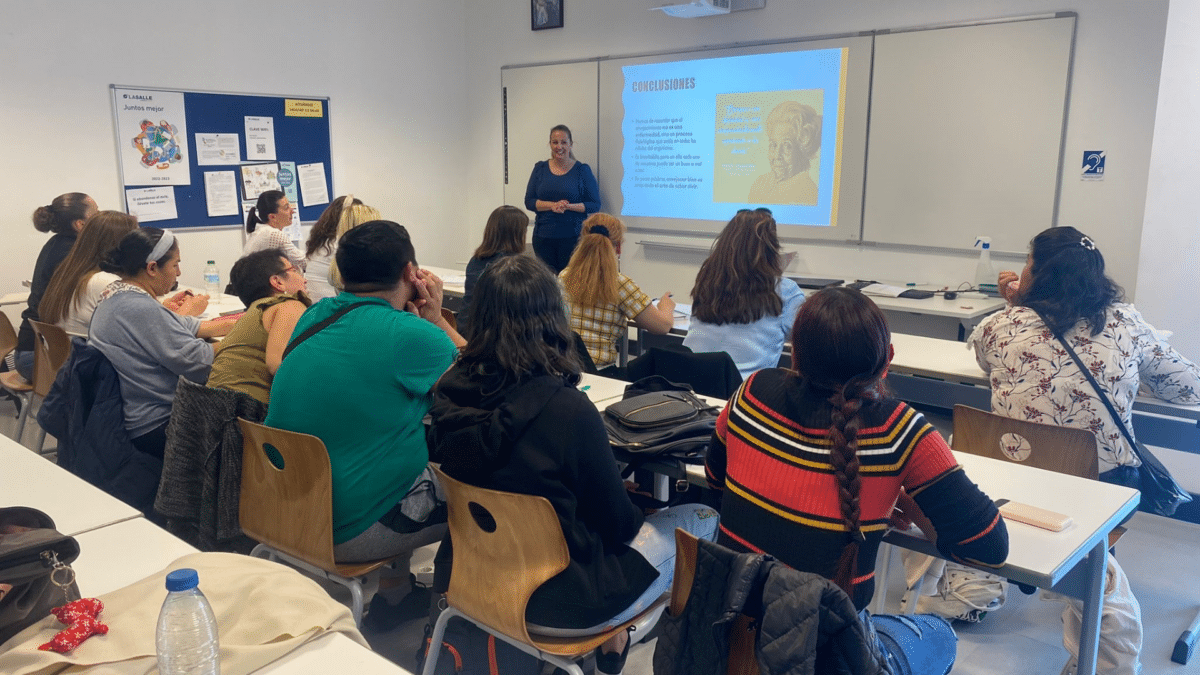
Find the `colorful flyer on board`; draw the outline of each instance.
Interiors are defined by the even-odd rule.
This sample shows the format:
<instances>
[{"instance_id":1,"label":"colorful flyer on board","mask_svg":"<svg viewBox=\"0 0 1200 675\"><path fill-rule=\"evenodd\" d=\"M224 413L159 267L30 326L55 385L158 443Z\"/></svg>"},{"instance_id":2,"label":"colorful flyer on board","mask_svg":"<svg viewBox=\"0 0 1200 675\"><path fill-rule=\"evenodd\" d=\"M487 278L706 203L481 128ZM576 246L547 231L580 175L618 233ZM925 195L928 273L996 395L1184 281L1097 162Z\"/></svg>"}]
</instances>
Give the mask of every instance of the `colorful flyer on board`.
<instances>
[{"instance_id":1,"label":"colorful flyer on board","mask_svg":"<svg viewBox=\"0 0 1200 675\"><path fill-rule=\"evenodd\" d=\"M265 163L267 164L244 165L240 166L244 201L255 202L261 193L271 190L277 190L281 189L278 178L279 170L279 163Z\"/></svg>"},{"instance_id":2,"label":"colorful flyer on board","mask_svg":"<svg viewBox=\"0 0 1200 675\"><path fill-rule=\"evenodd\" d=\"M184 94L180 92L169 92L135 89L115 89L116 118L124 184L130 186L165 184L190 185L190 160L188 152Z\"/></svg>"}]
</instances>

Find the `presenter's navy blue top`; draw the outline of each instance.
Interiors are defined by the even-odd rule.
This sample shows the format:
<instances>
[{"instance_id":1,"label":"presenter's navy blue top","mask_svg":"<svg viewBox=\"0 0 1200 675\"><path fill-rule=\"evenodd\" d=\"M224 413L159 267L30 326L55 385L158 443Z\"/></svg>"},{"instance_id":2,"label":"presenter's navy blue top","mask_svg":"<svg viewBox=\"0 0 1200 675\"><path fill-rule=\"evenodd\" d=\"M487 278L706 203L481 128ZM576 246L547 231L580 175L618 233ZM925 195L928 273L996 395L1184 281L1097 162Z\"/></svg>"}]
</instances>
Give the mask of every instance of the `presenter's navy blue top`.
<instances>
[{"instance_id":1,"label":"presenter's navy blue top","mask_svg":"<svg viewBox=\"0 0 1200 675\"><path fill-rule=\"evenodd\" d=\"M555 175L550 169L548 160L536 162L529 180L525 197L525 208L536 213L533 236L548 238L572 238L578 236L583 222L587 215L598 212L601 206L597 180L588 165L577 161L567 173L561 176ZM567 211L561 214L550 211L536 211L536 200L555 202L565 199L570 203L584 203L586 213Z\"/></svg>"}]
</instances>

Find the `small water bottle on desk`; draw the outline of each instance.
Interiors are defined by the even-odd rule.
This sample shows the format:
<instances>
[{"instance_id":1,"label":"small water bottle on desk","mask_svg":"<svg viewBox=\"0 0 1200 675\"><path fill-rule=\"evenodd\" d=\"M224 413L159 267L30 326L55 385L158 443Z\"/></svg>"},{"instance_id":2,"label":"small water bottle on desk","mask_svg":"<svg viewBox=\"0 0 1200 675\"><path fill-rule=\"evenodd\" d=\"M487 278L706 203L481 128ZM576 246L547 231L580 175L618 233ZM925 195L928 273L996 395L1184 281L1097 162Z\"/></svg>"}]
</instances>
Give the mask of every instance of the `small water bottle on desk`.
<instances>
[{"instance_id":1,"label":"small water bottle on desk","mask_svg":"<svg viewBox=\"0 0 1200 675\"><path fill-rule=\"evenodd\" d=\"M160 675L220 675L220 662L217 624L212 609L198 586L198 575L195 569L186 568L170 572L166 578L167 597L162 606L158 621L156 635L156 647Z\"/></svg>"},{"instance_id":2,"label":"small water bottle on desk","mask_svg":"<svg viewBox=\"0 0 1200 675\"><path fill-rule=\"evenodd\" d=\"M204 270L203 274L205 285L205 292L214 301L219 299L221 291L220 280L220 272L213 260L209 260Z\"/></svg>"}]
</instances>

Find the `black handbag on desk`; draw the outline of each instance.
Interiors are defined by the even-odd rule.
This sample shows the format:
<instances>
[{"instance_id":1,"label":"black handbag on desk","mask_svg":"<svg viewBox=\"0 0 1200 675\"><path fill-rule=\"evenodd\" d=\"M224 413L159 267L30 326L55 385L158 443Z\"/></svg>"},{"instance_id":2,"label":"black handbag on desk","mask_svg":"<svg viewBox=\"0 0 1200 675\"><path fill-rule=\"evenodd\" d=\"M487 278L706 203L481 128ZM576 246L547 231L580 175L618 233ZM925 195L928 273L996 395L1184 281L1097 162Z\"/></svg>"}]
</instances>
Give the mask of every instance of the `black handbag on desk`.
<instances>
[{"instance_id":1,"label":"black handbag on desk","mask_svg":"<svg viewBox=\"0 0 1200 675\"><path fill-rule=\"evenodd\" d=\"M80 594L69 565L78 557L80 549L76 539L57 532L53 521L47 514L35 509L23 507L0 508L0 584L13 586L0 599L0 645L22 630L50 615L50 610L79 598Z\"/></svg>"},{"instance_id":2,"label":"black handbag on desk","mask_svg":"<svg viewBox=\"0 0 1200 675\"><path fill-rule=\"evenodd\" d=\"M701 401L684 385L674 384L659 376L651 376L638 381L627 388L626 398L605 408L604 420L611 445L615 448L645 458L670 458L693 463L702 463L720 410Z\"/></svg>"},{"instance_id":3,"label":"black handbag on desk","mask_svg":"<svg viewBox=\"0 0 1200 675\"><path fill-rule=\"evenodd\" d=\"M1191 495L1177 483L1166 467L1149 450L1144 444L1135 440L1105 391L1061 334L1055 332L1055 337L1063 346L1093 388L1142 464L1137 467L1140 481L1141 500L1139 510L1171 517L1179 506L1192 501Z\"/></svg>"}]
</instances>

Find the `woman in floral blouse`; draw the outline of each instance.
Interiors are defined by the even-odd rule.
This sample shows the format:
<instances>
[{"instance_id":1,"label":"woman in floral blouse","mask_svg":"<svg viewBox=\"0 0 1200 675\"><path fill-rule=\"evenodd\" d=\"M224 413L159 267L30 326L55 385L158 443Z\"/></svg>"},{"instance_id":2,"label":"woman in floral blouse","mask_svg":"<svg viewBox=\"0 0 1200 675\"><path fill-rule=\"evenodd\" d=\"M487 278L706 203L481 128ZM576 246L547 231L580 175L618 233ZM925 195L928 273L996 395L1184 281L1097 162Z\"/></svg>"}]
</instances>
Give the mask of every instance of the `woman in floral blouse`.
<instances>
[{"instance_id":1,"label":"woman in floral blouse","mask_svg":"<svg viewBox=\"0 0 1200 675\"><path fill-rule=\"evenodd\" d=\"M1143 382L1156 397L1175 403L1200 404L1200 369L1168 344L1165 335L1149 325L1132 305L1122 301L1123 291L1105 273L1104 259L1093 240L1072 227L1052 227L1032 239L1026 267L1020 276L1008 271L1000 273L999 286L1011 306L984 321L969 338L981 367L991 375L992 411L1007 417L1092 430L1097 437L1101 480L1136 485L1139 460L1096 393L1052 331L1059 330L1105 390L1132 434L1132 404Z\"/></svg>"}]
</instances>

